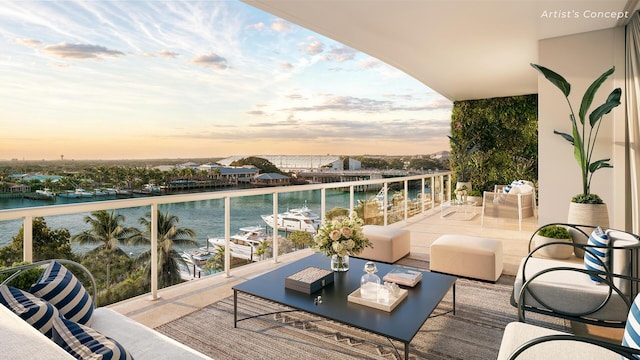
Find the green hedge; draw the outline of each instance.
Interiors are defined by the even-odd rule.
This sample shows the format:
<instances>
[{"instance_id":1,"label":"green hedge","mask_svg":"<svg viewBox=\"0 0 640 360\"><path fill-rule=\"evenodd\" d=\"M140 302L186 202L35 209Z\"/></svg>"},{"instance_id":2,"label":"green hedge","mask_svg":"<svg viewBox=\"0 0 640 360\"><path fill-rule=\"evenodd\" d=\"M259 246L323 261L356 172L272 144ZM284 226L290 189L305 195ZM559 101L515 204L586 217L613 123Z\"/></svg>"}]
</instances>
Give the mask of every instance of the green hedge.
<instances>
[{"instance_id":1,"label":"green hedge","mask_svg":"<svg viewBox=\"0 0 640 360\"><path fill-rule=\"evenodd\" d=\"M461 167L461 161L469 161L469 179L474 190L487 191L493 190L494 184L507 184L520 179L530 180L537 184L538 172L538 147L537 94L519 96L454 102L451 123L451 137L456 141L451 143L451 169L455 174ZM464 156L461 148L468 148L477 144L479 149L470 156ZM457 180L454 174L454 185Z\"/></svg>"}]
</instances>

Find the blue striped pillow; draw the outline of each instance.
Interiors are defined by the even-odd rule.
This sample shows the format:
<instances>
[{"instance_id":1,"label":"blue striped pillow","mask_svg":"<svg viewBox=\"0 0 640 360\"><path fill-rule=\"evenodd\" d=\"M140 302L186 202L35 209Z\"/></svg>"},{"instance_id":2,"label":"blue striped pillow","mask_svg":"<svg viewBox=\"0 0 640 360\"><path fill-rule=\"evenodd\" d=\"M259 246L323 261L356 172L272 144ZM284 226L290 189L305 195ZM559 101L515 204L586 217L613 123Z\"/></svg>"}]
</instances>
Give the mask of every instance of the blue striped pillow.
<instances>
[{"instance_id":1,"label":"blue striped pillow","mask_svg":"<svg viewBox=\"0 0 640 360\"><path fill-rule=\"evenodd\" d=\"M74 275L58 262L54 261L47 268L35 284L30 289L31 293L48 301L56 307L65 318L84 325L91 326L94 304L89 294L80 282Z\"/></svg>"},{"instance_id":2,"label":"blue striped pillow","mask_svg":"<svg viewBox=\"0 0 640 360\"><path fill-rule=\"evenodd\" d=\"M638 349L640 348L640 296L636 296L636 297L630 309L625 327L624 334L622 340L622 345L625 346ZM636 355L635 354L635 358L640 358L640 356Z\"/></svg>"},{"instance_id":3,"label":"blue striped pillow","mask_svg":"<svg viewBox=\"0 0 640 360\"><path fill-rule=\"evenodd\" d=\"M61 316L53 320L53 335L52 340L70 354L78 359L93 359L116 360L128 360L133 358L118 342L98 332L87 326L82 325L66 319Z\"/></svg>"},{"instance_id":4,"label":"blue striped pillow","mask_svg":"<svg viewBox=\"0 0 640 360\"><path fill-rule=\"evenodd\" d=\"M584 255L584 265L586 269L598 271L605 273L605 268L602 262L609 267L609 249L605 247L609 245L610 240L607 234L598 226L591 234L586 245L597 246L603 246L606 248L598 248L588 247L588 249L595 254L595 256L586 251ZM603 281L598 276L590 275L591 280L597 283L601 283Z\"/></svg>"},{"instance_id":5,"label":"blue striped pillow","mask_svg":"<svg viewBox=\"0 0 640 360\"><path fill-rule=\"evenodd\" d=\"M53 319L59 317L59 312L52 304L29 293L19 289L3 284L0 288L0 302L9 309L46 336L51 338L52 334L52 325Z\"/></svg>"}]
</instances>

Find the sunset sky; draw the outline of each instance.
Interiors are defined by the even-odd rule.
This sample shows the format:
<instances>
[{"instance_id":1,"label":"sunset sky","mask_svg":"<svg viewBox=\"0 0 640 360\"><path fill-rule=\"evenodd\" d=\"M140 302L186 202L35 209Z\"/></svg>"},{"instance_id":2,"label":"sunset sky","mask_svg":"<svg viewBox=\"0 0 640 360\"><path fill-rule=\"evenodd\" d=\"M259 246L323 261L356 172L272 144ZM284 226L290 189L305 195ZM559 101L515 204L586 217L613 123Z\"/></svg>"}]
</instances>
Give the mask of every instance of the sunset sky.
<instances>
[{"instance_id":1,"label":"sunset sky","mask_svg":"<svg viewBox=\"0 0 640 360\"><path fill-rule=\"evenodd\" d=\"M400 155L425 154L448 149L451 102L407 75L365 54L237 1L4 1L0 2L0 159L78 159L186 158L268 154L348 154L352 155L373 154Z\"/></svg>"}]
</instances>

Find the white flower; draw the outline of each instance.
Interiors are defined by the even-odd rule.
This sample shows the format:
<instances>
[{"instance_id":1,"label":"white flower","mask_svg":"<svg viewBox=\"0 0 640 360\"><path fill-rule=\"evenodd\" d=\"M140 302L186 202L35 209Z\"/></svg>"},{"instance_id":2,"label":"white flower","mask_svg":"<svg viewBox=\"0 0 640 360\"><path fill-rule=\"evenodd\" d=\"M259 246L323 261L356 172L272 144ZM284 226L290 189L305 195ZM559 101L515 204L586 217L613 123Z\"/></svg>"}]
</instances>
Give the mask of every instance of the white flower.
<instances>
[{"instance_id":1,"label":"white flower","mask_svg":"<svg viewBox=\"0 0 640 360\"><path fill-rule=\"evenodd\" d=\"M341 231L342 235L343 235L347 238L351 238L353 234L353 230L351 228L344 226L346 227L342 227Z\"/></svg>"},{"instance_id":2,"label":"white flower","mask_svg":"<svg viewBox=\"0 0 640 360\"><path fill-rule=\"evenodd\" d=\"M335 241L339 240L342 234L341 233L339 230L332 230L329 235L330 239L334 241Z\"/></svg>"}]
</instances>

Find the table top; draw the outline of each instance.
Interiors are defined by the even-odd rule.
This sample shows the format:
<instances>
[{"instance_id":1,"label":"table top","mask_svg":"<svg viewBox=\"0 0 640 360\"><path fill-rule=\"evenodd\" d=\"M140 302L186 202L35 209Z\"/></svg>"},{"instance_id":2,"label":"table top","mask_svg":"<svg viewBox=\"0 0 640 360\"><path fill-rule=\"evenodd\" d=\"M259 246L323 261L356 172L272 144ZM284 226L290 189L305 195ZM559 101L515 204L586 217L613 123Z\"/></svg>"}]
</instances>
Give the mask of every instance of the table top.
<instances>
[{"instance_id":1,"label":"table top","mask_svg":"<svg viewBox=\"0 0 640 360\"><path fill-rule=\"evenodd\" d=\"M234 290L276 302L303 311L352 326L396 340L409 343L456 281L457 277L438 273L423 272L423 279L414 287L403 287L409 290L408 297L391 312L380 310L363 305L349 302L347 298L349 294L360 287L360 279L364 272L364 265L368 260L351 257L349 271L334 273L334 283L316 292L309 294L285 288L285 278L307 267L313 266L330 270L330 257L317 253L283 266L233 287ZM381 278L396 266L376 262L377 275ZM318 295L322 296L322 304L315 305L314 300Z\"/></svg>"}]
</instances>

